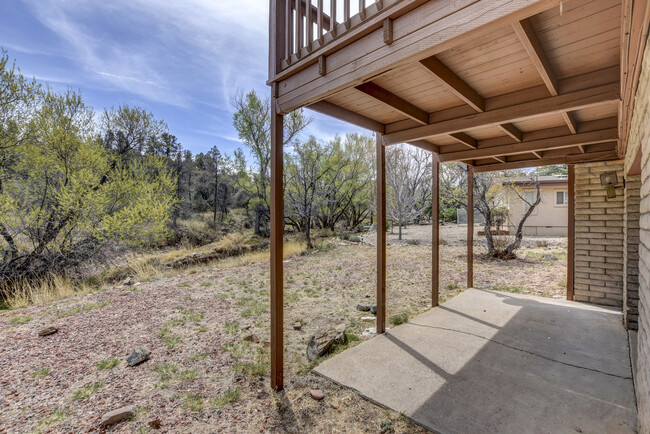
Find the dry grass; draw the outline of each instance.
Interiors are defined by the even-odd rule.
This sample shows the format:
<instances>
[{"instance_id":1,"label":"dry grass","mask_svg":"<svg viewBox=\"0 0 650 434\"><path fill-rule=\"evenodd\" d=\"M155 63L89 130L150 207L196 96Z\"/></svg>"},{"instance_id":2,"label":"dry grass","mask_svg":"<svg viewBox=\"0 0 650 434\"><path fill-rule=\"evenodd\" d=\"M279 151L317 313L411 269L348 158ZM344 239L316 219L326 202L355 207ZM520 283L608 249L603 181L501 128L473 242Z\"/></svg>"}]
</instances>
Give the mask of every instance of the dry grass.
<instances>
[{"instance_id":1,"label":"dry grass","mask_svg":"<svg viewBox=\"0 0 650 434\"><path fill-rule=\"evenodd\" d=\"M93 291L92 287L83 283L76 283L64 276L58 276L54 275L37 283L24 281L12 284L11 291L7 290L0 291L8 295L5 301L6 305L11 309L16 309L28 306L30 304L39 304L46 303L64 298L87 294Z\"/></svg>"},{"instance_id":2,"label":"dry grass","mask_svg":"<svg viewBox=\"0 0 650 434\"><path fill-rule=\"evenodd\" d=\"M238 233L229 234L218 241L198 248L189 248L183 247L175 250L154 252L145 255L132 253L125 256L123 265L107 267L99 276L91 278L92 284L86 282L74 281L67 277L54 275L37 283L27 281L17 284L12 284L11 289L0 286L0 294L6 294L4 303L8 309L17 309L25 307L31 304L40 304L71 297L92 293L112 283L119 282L128 276L139 282L145 282L162 277L170 277L185 273L195 273L214 266L214 263L193 266L186 269L172 269L164 265L179 259L220 249L229 249L252 244L258 240L250 235ZM229 258L218 262L218 268L230 268L260 262L269 261L270 254L268 249ZM284 258L299 255L306 250L306 243L297 241L291 241L284 244Z\"/></svg>"}]
</instances>

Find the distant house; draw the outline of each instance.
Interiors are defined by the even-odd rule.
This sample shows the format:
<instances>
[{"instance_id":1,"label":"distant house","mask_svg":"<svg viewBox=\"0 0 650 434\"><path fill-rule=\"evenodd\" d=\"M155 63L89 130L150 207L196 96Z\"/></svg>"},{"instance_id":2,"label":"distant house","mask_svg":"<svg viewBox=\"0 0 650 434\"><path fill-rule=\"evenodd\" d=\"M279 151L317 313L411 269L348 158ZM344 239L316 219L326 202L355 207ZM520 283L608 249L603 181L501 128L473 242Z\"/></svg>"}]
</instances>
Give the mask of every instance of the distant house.
<instances>
[{"instance_id":1,"label":"distant house","mask_svg":"<svg viewBox=\"0 0 650 434\"><path fill-rule=\"evenodd\" d=\"M535 179L540 183L541 201L525 222L523 234L531 236L567 236L568 208L568 177L560 175L552 176L539 176ZM508 195L508 206L509 210L508 223L510 232L514 233L519 222L529 207L528 203L533 203L536 199L536 187L532 177L526 178L512 178L501 182L509 183L516 187L517 192L511 190ZM519 195L525 198L525 202Z\"/></svg>"}]
</instances>

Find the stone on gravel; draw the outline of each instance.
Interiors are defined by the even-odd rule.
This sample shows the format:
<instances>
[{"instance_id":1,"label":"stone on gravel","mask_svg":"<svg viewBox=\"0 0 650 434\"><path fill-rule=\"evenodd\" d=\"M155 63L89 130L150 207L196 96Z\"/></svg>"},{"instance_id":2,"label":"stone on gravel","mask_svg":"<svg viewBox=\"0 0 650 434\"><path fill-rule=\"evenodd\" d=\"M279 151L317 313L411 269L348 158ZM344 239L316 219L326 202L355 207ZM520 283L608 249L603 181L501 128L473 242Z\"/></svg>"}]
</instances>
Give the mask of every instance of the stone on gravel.
<instances>
[{"instance_id":1,"label":"stone on gravel","mask_svg":"<svg viewBox=\"0 0 650 434\"><path fill-rule=\"evenodd\" d=\"M50 326L48 327L43 329L38 332L38 335L41 336L46 336L51 335L55 333L59 330L59 328L55 326Z\"/></svg>"},{"instance_id":2,"label":"stone on gravel","mask_svg":"<svg viewBox=\"0 0 650 434\"><path fill-rule=\"evenodd\" d=\"M311 391L310 389L310 394L313 399L317 401L320 401L324 399L324 394L322 390L317 390L312 389Z\"/></svg>"},{"instance_id":3,"label":"stone on gravel","mask_svg":"<svg viewBox=\"0 0 650 434\"><path fill-rule=\"evenodd\" d=\"M124 279L123 284L123 285L127 286L131 286L134 285L135 281L133 278L134 277L128 277Z\"/></svg>"},{"instance_id":4,"label":"stone on gravel","mask_svg":"<svg viewBox=\"0 0 650 434\"><path fill-rule=\"evenodd\" d=\"M131 405L122 407L112 411L104 414L101 419L100 426L106 426L114 424L126 419L132 417L135 411L135 406Z\"/></svg>"},{"instance_id":5,"label":"stone on gravel","mask_svg":"<svg viewBox=\"0 0 650 434\"><path fill-rule=\"evenodd\" d=\"M162 424L160 420L158 419L154 419L156 420L153 420L148 423L151 428L156 430L161 428Z\"/></svg>"},{"instance_id":6,"label":"stone on gravel","mask_svg":"<svg viewBox=\"0 0 650 434\"><path fill-rule=\"evenodd\" d=\"M361 320L366 321L375 321L376 319L376 317L372 317L368 316L369 317L362 317Z\"/></svg>"},{"instance_id":7,"label":"stone on gravel","mask_svg":"<svg viewBox=\"0 0 650 434\"><path fill-rule=\"evenodd\" d=\"M558 259L555 255L551 254L545 254L540 257L545 260L557 261Z\"/></svg>"},{"instance_id":8,"label":"stone on gravel","mask_svg":"<svg viewBox=\"0 0 650 434\"><path fill-rule=\"evenodd\" d=\"M243 338L243 341L247 341L255 343L259 343L260 342L259 337L254 334L251 334Z\"/></svg>"},{"instance_id":9,"label":"stone on gravel","mask_svg":"<svg viewBox=\"0 0 650 434\"><path fill-rule=\"evenodd\" d=\"M356 307L357 310L362 311L370 311L371 307L371 305L363 304L358 304Z\"/></svg>"},{"instance_id":10,"label":"stone on gravel","mask_svg":"<svg viewBox=\"0 0 650 434\"><path fill-rule=\"evenodd\" d=\"M302 323L298 322L295 322L293 325L293 329L296 330L301 330L302 326Z\"/></svg>"},{"instance_id":11,"label":"stone on gravel","mask_svg":"<svg viewBox=\"0 0 650 434\"><path fill-rule=\"evenodd\" d=\"M366 328L362 333L363 336L366 337L372 337L376 335L376 327L368 327L370 328Z\"/></svg>"},{"instance_id":12,"label":"stone on gravel","mask_svg":"<svg viewBox=\"0 0 650 434\"><path fill-rule=\"evenodd\" d=\"M137 347L131 354L127 359L127 364L132 367L137 365L149 359L150 352L147 348L143 347Z\"/></svg>"},{"instance_id":13,"label":"stone on gravel","mask_svg":"<svg viewBox=\"0 0 650 434\"><path fill-rule=\"evenodd\" d=\"M377 306L376 305L372 305L370 308L370 312L373 314L376 314L377 310Z\"/></svg>"},{"instance_id":14,"label":"stone on gravel","mask_svg":"<svg viewBox=\"0 0 650 434\"><path fill-rule=\"evenodd\" d=\"M316 334L312 335L307 346L306 354L307 353L308 360L313 361L329 352L335 344L341 344L345 343L345 332L346 328L345 324L340 324L335 328L323 329L319 330Z\"/></svg>"}]
</instances>

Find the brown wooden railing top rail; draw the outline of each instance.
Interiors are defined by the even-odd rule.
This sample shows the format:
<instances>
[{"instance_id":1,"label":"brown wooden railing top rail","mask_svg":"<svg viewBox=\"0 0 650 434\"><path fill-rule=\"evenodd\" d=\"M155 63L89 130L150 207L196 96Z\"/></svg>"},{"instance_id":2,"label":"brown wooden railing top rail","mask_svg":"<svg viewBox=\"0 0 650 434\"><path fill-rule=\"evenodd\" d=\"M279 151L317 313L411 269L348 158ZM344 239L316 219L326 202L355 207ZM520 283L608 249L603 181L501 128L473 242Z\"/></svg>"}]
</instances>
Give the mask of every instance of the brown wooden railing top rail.
<instances>
[{"instance_id":1,"label":"brown wooden railing top rail","mask_svg":"<svg viewBox=\"0 0 650 434\"><path fill-rule=\"evenodd\" d=\"M315 63L321 55L337 46L337 42L347 44L382 26L383 16L378 21L378 15L390 8L396 10L395 6L404 0L270 0L271 6L270 21L270 47L269 82L278 81L307 65ZM325 65L321 73L325 74Z\"/></svg>"}]
</instances>

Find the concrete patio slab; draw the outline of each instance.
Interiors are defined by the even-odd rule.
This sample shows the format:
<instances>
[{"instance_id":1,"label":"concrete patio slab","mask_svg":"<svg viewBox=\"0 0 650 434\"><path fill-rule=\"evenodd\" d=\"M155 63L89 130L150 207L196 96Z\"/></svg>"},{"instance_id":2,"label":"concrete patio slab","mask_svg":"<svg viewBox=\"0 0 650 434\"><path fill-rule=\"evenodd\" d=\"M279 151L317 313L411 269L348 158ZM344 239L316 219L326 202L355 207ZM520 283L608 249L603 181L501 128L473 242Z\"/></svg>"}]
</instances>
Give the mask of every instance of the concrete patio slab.
<instances>
[{"instance_id":1,"label":"concrete patio slab","mask_svg":"<svg viewBox=\"0 0 650 434\"><path fill-rule=\"evenodd\" d=\"M379 404L404 413L418 423L434 432L449 433L481 433L485 432L534 433L623 433L636 431L636 408L626 330L622 326L621 313L617 310L561 300L473 289L469 289L446 303L414 318L410 321L321 363L315 371Z\"/></svg>"}]
</instances>

